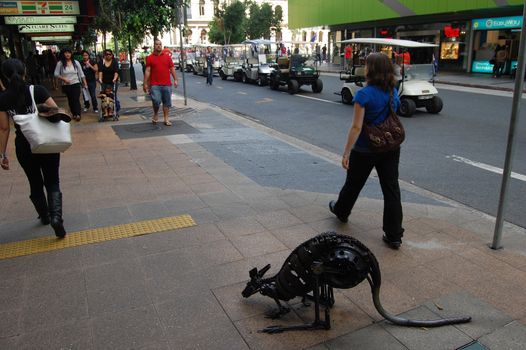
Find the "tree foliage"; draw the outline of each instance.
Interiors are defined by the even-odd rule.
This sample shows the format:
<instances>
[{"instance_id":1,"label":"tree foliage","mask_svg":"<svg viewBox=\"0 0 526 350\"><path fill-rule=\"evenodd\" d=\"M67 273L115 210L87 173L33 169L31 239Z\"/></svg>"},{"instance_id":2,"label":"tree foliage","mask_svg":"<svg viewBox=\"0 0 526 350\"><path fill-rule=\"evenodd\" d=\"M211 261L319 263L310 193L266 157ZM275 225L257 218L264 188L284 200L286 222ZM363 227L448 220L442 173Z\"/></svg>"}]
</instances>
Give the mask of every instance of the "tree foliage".
<instances>
[{"instance_id":1,"label":"tree foliage","mask_svg":"<svg viewBox=\"0 0 526 350\"><path fill-rule=\"evenodd\" d=\"M246 19L245 10L245 6L241 1L237 1L227 6L223 5L222 7L218 8L217 12L213 20L210 24L209 38L210 42L220 44L222 45L242 42L245 38L245 25Z\"/></svg>"},{"instance_id":2,"label":"tree foliage","mask_svg":"<svg viewBox=\"0 0 526 350\"><path fill-rule=\"evenodd\" d=\"M277 31L281 29L281 25L283 14L281 6L276 6L277 12L273 10L270 4L264 2L261 6L257 3L251 2L249 5L249 16L246 27L246 34L249 39L256 39L261 38L270 39L271 32L271 28L275 28Z\"/></svg>"}]
</instances>

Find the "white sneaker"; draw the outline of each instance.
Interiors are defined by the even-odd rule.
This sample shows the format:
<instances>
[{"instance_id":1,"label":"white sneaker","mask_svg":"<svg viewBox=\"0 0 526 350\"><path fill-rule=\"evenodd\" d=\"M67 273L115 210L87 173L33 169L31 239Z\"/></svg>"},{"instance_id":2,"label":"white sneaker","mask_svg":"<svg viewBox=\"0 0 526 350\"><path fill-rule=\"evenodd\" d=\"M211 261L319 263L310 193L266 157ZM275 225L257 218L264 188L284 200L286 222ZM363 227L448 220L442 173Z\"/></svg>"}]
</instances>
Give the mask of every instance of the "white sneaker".
<instances>
[{"instance_id":1,"label":"white sneaker","mask_svg":"<svg viewBox=\"0 0 526 350\"><path fill-rule=\"evenodd\" d=\"M99 110L98 109L94 109L94 113L99 113Z\"/></svg>"},{"instance_id":2,"label":"white sneaker","mask_svg":"<svg viewBox=\"0 0 526 350\"><path fill-rule=\"evenodd\" d=\"M88 110L88 108L83 108L83 112L87 112Z\"/></svg>"}]
</instances>

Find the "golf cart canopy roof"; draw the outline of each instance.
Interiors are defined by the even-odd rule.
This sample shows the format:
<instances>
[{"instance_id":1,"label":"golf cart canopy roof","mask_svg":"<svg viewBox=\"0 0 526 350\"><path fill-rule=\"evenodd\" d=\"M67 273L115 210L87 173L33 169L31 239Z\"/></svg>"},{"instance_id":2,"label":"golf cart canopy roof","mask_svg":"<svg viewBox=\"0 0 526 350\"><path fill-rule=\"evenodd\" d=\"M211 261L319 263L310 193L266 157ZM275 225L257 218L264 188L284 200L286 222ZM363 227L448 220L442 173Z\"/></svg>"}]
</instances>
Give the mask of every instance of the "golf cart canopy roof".
<instances>
[{"instance_id":1,"label":"golf cart canopy roof","mask_svg":"<svg viewBox=\"0 0 526 350\"><path fill-rule=\"evenodd\" d=\"M357 38L353 39L342 40L341 43L360 44L373 44L394 46L403 47L415 48L426 47L438 47L438 45L429 43L424 43L408 40L397 39L375 38Z\"/></svg>"},{"instance_id":2,"label":"golf cart canopy roof","mask_svg":"<svg viewBox=\"0 0 526 350\"><path fill-rule=\"evenodd\" d=\"M264 39L255 39L253 40L247 40L243 41L243 44L260 45L267 45L276 44L276 42Z\"/></svg>"}]
</instances>

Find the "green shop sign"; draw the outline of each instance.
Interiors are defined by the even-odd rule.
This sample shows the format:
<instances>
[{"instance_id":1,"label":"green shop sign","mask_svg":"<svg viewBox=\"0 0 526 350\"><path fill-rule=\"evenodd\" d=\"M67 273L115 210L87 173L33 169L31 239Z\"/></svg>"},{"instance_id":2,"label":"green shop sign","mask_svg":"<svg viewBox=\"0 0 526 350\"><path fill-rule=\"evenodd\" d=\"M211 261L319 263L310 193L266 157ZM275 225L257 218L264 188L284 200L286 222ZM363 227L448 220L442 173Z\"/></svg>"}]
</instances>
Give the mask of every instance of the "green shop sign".
<instances>
[{"instance_id":1,"label":"green shop sign","mask_svg":"<svg viewBox=\"0 0 526 350\"><path fill-rule=\"evenodd\" d=\"M494 30L503 29L522 28L522 16L513 16L511 17L490 18L478 19L474 19L472 22L472 26L474 30Z\"/></svg>"}]
</instances>

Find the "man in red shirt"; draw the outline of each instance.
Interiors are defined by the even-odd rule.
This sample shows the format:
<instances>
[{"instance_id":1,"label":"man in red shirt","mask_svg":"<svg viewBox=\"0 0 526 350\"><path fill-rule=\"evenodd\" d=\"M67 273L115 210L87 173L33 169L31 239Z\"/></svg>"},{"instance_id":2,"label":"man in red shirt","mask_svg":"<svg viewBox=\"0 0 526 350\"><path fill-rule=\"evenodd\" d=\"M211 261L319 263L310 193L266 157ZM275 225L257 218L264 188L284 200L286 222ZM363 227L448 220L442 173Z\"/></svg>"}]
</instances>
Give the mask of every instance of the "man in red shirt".
<instances>
[{"instance_id":1,"label":"man in red shirt","mask_svg":"<svg viewBox=\"0 0 526 350\"><path fill-rule=\"evenodd\" d=\"M158 121L158 112L162 101L163 109L164 124L167 126L171 126L172 124L169 119L169 109L171 106L171 88L172 84L170 78L170 73L173 77L174 81L174 87L177 88L178 82L176 73L172 59L167 55L162 53L162 42L158 39L154 41L154 50L152 54L147 57L143 88L144 92L149 93L152 99L154 114L151 122L155 125Z\"/></svg>"},{"instance_id":2,"label":"man in red shirt","mask_svg":"<svg viewBox=\"0 0 526 350\"><path fill-rule=\"evenodd\" d=\"M349 44L347 44L344 50L344 55L346 63L346 68L349 69L351 68L352 50L351 45Z\"/></svg>"}]
</instances>

